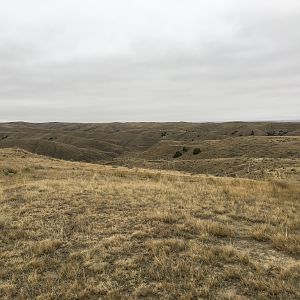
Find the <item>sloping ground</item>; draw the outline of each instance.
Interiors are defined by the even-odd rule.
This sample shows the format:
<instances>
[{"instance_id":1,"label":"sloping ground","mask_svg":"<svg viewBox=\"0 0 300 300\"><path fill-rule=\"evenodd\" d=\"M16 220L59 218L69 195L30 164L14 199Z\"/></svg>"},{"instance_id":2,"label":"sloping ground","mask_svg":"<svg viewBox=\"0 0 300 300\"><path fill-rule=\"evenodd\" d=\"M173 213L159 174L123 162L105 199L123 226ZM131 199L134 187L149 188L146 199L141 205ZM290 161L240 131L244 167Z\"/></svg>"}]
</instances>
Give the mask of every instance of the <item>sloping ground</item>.
<instances>
[{"instance_id":1,"label":"sloping ground","mask_svg":"<svg viewBox=\"0 0 300 300\"><path fill-rule=\"evenodd\" d=\"M249 137L240 137L215 140L207 140L188 142L165 140L158 143L143 152L125 152L113 160L110 164L132 167L139 167L156 169L175 170L201 174L209 174L217 176L223 176L240 177L256 179L278 178L281 179L292 178L300 180L300 137L259 137L251 136ZM199 149L199 154L194 152L195 149ZM180 156L173 158L178 152Z\"/></svg>"},{"instance_id":2,"label":"sloping ground","mask_svg":"<svg viewBox=\"0 0 300 300\"><path fill-rule=\"evenodd\" d=\"M39 135L50 132L60 134L64 133L69 134L75 132L77 136L86 137L97 137L102 140L112 139L110 141L118 141L126 134L130 137L141 135L152 135L155 139L159 140L163 132L163 137L170 139L181 140L185 140L201 138L204 139L216 139L231 136L233 137L238 136L300 136L300 127L299 122L239 122L217 123L188 123L184 122L164 123L149 123L145 122L141 123L69 123L36 123L12 122L10 123L4 123L0 124L0 132L23 133L29 133L32 135Z\"/></svg>"},{"instance_id":3,"label":"sloping ground","mask_svg":"<svg viewBox=\"0 0 300 300\"><path fill-rule=\"evenodd\" d=\"M118 156L114 153L110 153L95 149L92 147L87 148L77 147L73 145L69 144L61 143L56 141L52 141L41 139L36 139L29 138L25 139L15 139L11 140L7 139L3 140L1 144L2 147L16 147L24 149L28 151L42 155L46 155L52 157L61 159L70 160L90 162L94 162L106 160L112 160L112 158Z\"/></svg>"},{"instance_id":4,"label":"sloping ground","mask_svg":"<svg viewBox=\"0 0 300 300\"><path fill-rule=\"evenodd\" d=\"M0 157L0 299L218 299L300 299L300 246L299 185L292 181L258 181L190 175L183 173L138 169L130 170L125 168L61 161L31 154L22 150L1 149Z\"/></svg>"},{"instance_id":5,"label":"sloping ground","mask_svg":"<svg viewBox=\"0 0 300 300\"><path fill-rule=\"evenodd\" d=\"M14 142L14 140L27 139L38 139L44 141L57 142L85 148L94 148L106 152L116 153L119 154L125 150L132 151L143 151L154 145L162 140L167 140L187 142L202 140L209 140L222 139L230 137L251 136L300 136L300 127L299 123L271 123L266 122L248 123L239 122L225 123L186 123L182 122L178 123L119 123L97 124L63 123L45 123L39 124L19 122L20 123L4 123L0 124L0 147L6 147L6 141Z\"/></svg>"},{"instance_id":6,"label":"sloping ground","mask_svg":"<svg viewBox=\"0 0 300 300\"><path fill-rule=\"evenodd\" d=\"M136 168L134 167L162 170L173 170L182 171L194 174L202 174L218 176L246 178L259 180L272 179L291 179L300 181L300 159L294 158L286 159L239 157L233 157L231 158L222 158L190 160L186 159L177 159L169 160L165 159L151 160L132 158L115 159L109 164L117 166L125 166L129 168Z\"/></svg>"},{"instance_id":7,"label":"sloping ground","mask_svg":"<svg viewBox=\"0 0 300 300\"><path fill-rule=\"evenodd\" d=\"M162 169L173 169L195 173L207 173L211 175L256 178L279 177L299 177L300 123L285 123L267 122L245 123L241 122L219 123L126 123L92 124L68 123L47 123L37 124L18 122L20 123L0 123L0 148L15 147L22 148L35 153L67 160L91 162L110 163L114 165L124 165L132 167L146 167ZM193 151L199 147L200 154L194 155ZM177 152L182 155L174 159L173 155Z\"/></svg>"},{"instance_id":8,"label":"sloping ground","mask_svg":"<svg viewBox=\"0 0 300 300\"><path fill-rule=\"evenodd\" d=\"M170 141L166 140L156 144L145 151L139 154L139 156L145 159L165 159L172 160L176 151L180 151L182 155L179 159L197 160L202 159L225 158L229 158L241 156L256 158L300 158L299 148L300 150L300 137L296 137L240 137L217 140L203 140L195 142ZM192 153L195 148L199 148L201 152L196 155Z\"/></svg>"}]
</instances>

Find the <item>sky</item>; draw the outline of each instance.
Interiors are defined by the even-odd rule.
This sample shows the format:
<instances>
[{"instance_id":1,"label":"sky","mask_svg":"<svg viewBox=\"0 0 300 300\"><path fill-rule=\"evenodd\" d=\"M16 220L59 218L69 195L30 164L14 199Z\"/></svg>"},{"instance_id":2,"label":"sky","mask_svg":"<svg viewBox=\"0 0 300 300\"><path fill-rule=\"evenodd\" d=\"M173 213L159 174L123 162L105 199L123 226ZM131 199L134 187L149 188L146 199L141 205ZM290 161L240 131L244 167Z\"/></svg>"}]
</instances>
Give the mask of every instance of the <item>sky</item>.
<instances>
[{"instance_id":1,"label":"sky","mask_svg":"<svg viewBox=\"0 0 300 300\"><path fill-rule=\"evenodd\" d=\"M210 121L300 120L300 0L141 0L0 0L0 122L15 121L46 122L50 121L81 122L181 121L203 122Z\"/></svg>"}]
</instances>

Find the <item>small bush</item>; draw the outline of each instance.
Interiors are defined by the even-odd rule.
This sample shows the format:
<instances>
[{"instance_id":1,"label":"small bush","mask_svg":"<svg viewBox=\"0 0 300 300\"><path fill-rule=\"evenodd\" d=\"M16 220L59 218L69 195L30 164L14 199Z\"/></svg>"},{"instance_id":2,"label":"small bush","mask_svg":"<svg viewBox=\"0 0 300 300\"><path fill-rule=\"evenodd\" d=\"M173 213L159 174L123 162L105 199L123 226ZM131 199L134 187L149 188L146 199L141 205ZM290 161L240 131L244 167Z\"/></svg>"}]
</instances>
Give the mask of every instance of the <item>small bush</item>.
<instances>
[{"instance_id":1,"label":"small bush","mask_svg":"<svg viewBox=\"0 0 300 300\"><path fill-rule=\"evenodd\" d=\"M17 174L17 170L13 168L9 167L7 167L3 169L3 173L6 175L12 175Z\"/></svg>"},{"instance_id":2,"label":"small bush","mask_svg":"<svg viewBox=\"0 0 300 300\"><path fill-rule=\"evenodd\" d=\"M193 155L196 155L200 153L201 152L200 148L194 148L193 153Z\"/></svg>"},{"instance_id":3,"label":"small bush","mask_svg":"<svg viewBox=\"0 0 300 300\"><path fill-rule=\"evenodd\" d=\"M185 152L189 151L187 150L189 149L185 146L184 145L182 151Z\"/></svg>"},{"instance_id":4,"label":"small bush","mask_svg":"<svg viewBox=\"0 0 300 300\"><path fill-rule=\"evenodd\" d=\"M182 154L180 151L176 151L174 155L173 154L173 158L177 158L183 155Z\"/></svg>"}]
</instances>

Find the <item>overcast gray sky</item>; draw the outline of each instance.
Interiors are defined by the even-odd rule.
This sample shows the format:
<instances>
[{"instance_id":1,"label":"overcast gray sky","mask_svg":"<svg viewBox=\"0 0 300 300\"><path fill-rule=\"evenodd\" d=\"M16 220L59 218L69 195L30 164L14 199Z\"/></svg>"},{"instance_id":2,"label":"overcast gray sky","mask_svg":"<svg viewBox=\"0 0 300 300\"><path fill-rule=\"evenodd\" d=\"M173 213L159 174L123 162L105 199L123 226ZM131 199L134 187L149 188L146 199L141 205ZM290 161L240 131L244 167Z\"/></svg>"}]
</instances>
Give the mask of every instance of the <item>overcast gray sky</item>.
<instances>
[{"instance_id":1,"label":"overcast gray sky","mask_svg":"<svg viewBox=\"0 0 300 300\"><path fill-rule=\"evenodd\" d=\"M91 0L0 0L0 121L14 121L19 120L45 122L50 121L103 122L118 121L197 121L262 120L300 120L300 0Z\"/></svg>"}]
</instances>

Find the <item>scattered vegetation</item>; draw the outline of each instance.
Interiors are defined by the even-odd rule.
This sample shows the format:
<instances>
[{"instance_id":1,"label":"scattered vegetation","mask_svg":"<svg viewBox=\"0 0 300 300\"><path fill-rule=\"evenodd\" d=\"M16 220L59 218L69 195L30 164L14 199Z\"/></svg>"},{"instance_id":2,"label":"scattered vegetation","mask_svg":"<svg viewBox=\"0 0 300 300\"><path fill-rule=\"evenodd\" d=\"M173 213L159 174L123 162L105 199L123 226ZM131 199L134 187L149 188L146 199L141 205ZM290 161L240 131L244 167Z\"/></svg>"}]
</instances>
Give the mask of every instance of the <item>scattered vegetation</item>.
<instances>
[{"instance_id":1,"label":"scattered vegetation","mask_svg":"<svg viewBox=\"0 0 300 300\"><path fill-rule=\"evenodd\" d=\"M267 134L269 136L282 136L288 134L288 131L280 130L277 131L275 130L271 131L268 131Z\"/></svg>"}]
</instances>

